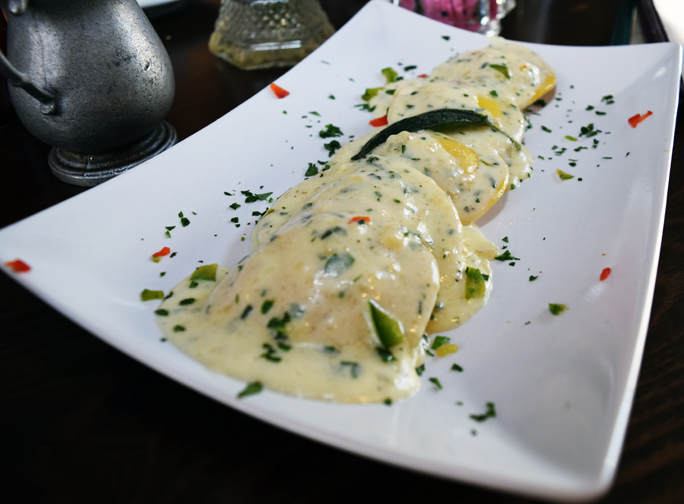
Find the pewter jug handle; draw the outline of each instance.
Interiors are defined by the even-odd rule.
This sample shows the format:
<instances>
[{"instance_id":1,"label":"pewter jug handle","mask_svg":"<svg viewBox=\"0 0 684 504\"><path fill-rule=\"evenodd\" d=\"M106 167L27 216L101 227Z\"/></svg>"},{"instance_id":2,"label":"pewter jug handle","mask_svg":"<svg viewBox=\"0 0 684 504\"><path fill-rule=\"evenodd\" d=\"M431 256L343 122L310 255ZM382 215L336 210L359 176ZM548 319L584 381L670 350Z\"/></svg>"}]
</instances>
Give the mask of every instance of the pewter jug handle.
<instances>
[{"instance_id":1,"label":"pewter jug handle","mask_svg":"<svg viewBox=\"0 0 684 504\"><path fill-rule=\"evenodd\" d=\"M0 50L0 73L6 77L9 83L13 86L21 88L45 105L41 109L42 112L48 114L54 112L54 106L55 94L45 89L37 86L31 81L27 75L17 70L7 59L4 54ZM9 11L15 15L20 15L24 13L28 5L28 0L15 0L10 2L9 7Z\"/></svg>"}]
</instances>

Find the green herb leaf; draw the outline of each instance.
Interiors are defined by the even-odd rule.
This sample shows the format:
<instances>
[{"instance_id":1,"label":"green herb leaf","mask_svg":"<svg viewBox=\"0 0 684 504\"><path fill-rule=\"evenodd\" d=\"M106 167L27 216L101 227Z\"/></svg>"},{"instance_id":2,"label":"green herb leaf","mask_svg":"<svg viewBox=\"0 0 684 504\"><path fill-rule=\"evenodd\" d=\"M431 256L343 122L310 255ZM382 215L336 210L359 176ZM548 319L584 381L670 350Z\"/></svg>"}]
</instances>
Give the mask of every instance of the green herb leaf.
<instances>
[{"instance_id":1,"label":"green herb leaf","mask_svg":"<svg viewBox=\"0 0 684 504\"><path fill-rule=\"evenodd\" d=\"M248 384L245 389L238 394L237 398L242 398L246 396L253 395L259 393L263 390L263 386L260 382L256 381Z\"/></svg>"},{"instance_id":2,"label":"green herb leaf","mask_svg":"<svg viewBox=\"0 0 684 504\"><path fill-rule=\"evenodd\" d=\"M510 80L511 78L510 72L508 68L505 64L501 65L495 64L489 64L489 68L490 67L495 70L502 74L506 79Z\"/></svg>"},{"instance_id":3,"label":"green herb leaf","mask_svg":"<svg viewBox=\"0 0 684 504\"><path fill-rule=\"evenodd\" d=\"M450 338L449 337L441 336L436 336L431 347L434 351L435 350L444 345L449 343L450 342Z\"/></svg>"},{"instance_id":4,"label":"green herb leaf","mask_svg":"<svg viewBox=\"0 0 684 504\"><path fill-rule=\"evenodd\" d=\"M274 300L265 300L262 305L260 310L262 314L266 314L270 310L274 303Z\"/></svg>"},{"instance_id":5,"label":"green herb leaf","mask_svg":"<svg viewBox=\"0 0 684 504\"><path fill-rule=\"evenodd\" d=\"M180 306L184 306L192 304L195 302L195 298L188 298L181 300L179 303Z\"/></svg>"},{"instance_id":6,"label":"green herb leaf","mask_svg":"<svg viewBox=\"0 0 684 504\"><path fill-rule=\"evenodd\" d=\"M415 132L425 129L448 128L469 125L482 125L491 127L500 132L506 134L490 122L486 116L470 110L452 109L440 109L427 112L401 120L391 124L370 139L351 160L357 160L362 159L374 149L385 142L390 136L395 135L404 131ZM519 143L513 139L511 139L517 149L521 148Z\"/></svg>"},{"instance_id":7,"label":"green herb leaf","mask_svg":"<svg viewBox=\"0 0 684 504\"><path fill-rule=\"evenodd\" d=\"M318 167L313 163L308 163L308 168L305 174L306 177L310 177L318 174Z\"/></svg>"},{"instance_id":8,"label":"green herb leaf","mask_svg":"<svg viewBox=\"0 0 684 504\"><path fill-rule=\"evenodd\" d=\"M520 258L513 257L509 250L507 250L502 254L500 255L495 257L496 260L503 261L511 261L520 260Z\"/></svg>"},{"instance_id":9,"label":"green herb leaf","mask_svg":"<svg viewBox=\"0 0 684 504\"><path fill-rule=\"evenodd\" d=\"M425 369L425 364L423 364L416 368L415 369L415 370L419 377L420 376L424 373Z\"/></svg>"},{"instance_id":10,"label":"green herb leaf","mask_svg":"<svg viewBox=\"0 0 684 504\"><path fill-rule=\"evenodd\" d=\"M327 274L331 276L336 277L340 275L350 267L351 267L355 260L350 254L343 252L343 253L331 255L326 262L324 269Z\"/></svg>"},{"instance_id":11,"label":"green herb leaf","mask_svg":"<svg viewBox=\"0 0 684 504\"><path fill-rule=\"evenodd\" d=\"M453 363L451 369L452 371L463 372L463 368L457 364Z\"/></svg>"},{"instance_id":12,"label":"green herb leaf","mask_svg":"<svg viewBox=\"0 0 684 504\"><path fill-rule=\"evenodd\" d=\"M319 136L322 138L340 137L344 135L340 128L331 124L327 124L326 129L319 132Z\"/></svg>"}]
</instances>

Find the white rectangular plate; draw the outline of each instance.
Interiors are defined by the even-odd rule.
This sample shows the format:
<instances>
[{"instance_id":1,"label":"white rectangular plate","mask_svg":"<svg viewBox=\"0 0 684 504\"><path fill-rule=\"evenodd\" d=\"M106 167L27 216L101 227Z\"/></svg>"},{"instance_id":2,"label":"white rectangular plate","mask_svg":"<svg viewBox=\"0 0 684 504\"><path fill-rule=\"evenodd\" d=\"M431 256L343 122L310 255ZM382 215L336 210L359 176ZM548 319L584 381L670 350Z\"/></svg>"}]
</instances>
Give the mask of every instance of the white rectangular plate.
<instances>
[{"instance_id":1,"label":"white rectangular plate","mask_svg":"<svg viewBox=\"0 0 684 504\"><path fill-rule=\"evenodd\" d=\"M384 84L380 69L391 66L407 77L421 74L460 51L487 46L487 38L443 25L376 0L368 5L324 45L277 82L292 94L280 101L268 88L203 130L134 170L65 202L0 231L0 261L20 258L32 266L32 272L14 275L19 282L97 336L153 368L229 406L305 436L379 460L436 475L542 497L566 500L586 499L606 491L615 472L635 388L650 313L663 221L680 74L681 48L675 44L596 48L532 46L558 73L557 97L532 118L526 144L538 158L532 178L500 200L481 225L486 236L500 247L506 245L519 262L494 264L494 293L488 305L466 325L448 335L461 347L458 353L442 359L428 358L422 391L393 405L342 405L297 399L267 391L243 400L235 398L245 383L211 372L160 339L153 312L157 304L140 302L142 288L169 290L201 262L231 266L248 252L253 211L264 211L268 202L245 203L241 190L278 195L303 179L308 163L329 158L318 132L330 123L357 137L370 130L371 115L356 107L365 88ZM469 417L486 411L485 403L494 402L498 416L479 423ZM155 265L149 256L166 245L178 254ZM603 132L591 138L580 137L580 127L592 123ZM628 117L651 110L654 115L632 129ZM554 318L547 304L564 303L570 310ZM560 181L556 168L574 174L575 179ZM426 379L437 376L444 388L438 391ZM192 223L182 228L178 215L181 210ZM607 266L613 273L602 283L598 277ZM463 367L462 373L449 370L454 362ZM165 226L176 226L167 239ZM614 104L601 99L613 94ZM238 216L240 228L230 221Z\"/></svg>"}]
</instances>

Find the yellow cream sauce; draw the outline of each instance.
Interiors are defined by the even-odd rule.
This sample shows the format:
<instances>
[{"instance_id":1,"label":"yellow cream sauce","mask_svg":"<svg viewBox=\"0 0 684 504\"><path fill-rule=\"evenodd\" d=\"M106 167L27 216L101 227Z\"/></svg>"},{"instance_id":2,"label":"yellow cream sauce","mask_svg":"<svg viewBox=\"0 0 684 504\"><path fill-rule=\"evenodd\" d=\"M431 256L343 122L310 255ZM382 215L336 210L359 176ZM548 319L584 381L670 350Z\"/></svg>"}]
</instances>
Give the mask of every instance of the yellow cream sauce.
<instances>
[{"instance_id":1,"label":"yellow cream sauce","mask_svg":"<svg viewBox=\"0 0 684 504\"><path fill-rule=\"evenodd\" d=\"M245 381L258 381L271 390L306 398L363 403L408 397L421 386L416 369L425 360L426 334L447 331L467 322L486 302L493 284L489 262L499 253L474 224L506 191L517 186L532 173L532 157L522 143L526 122L521 110L553 88L555 76L539 57L524 48L496 39L490 48L465 53L438 66L427 79L411 79L388 84L371 101L380 117L386 113L390 124L434 109L457 108L480 112L506 134L485 126L462 127L451 131L402 132L391 137L362 160L351 159L380 128L342 147L321 173L288 190L258 222L252 234L252 252L230 271L220 267L215 280L183 280L160 307L169 314L158 318L161 329L173 344L210 368ZM389 346L369 301L390 320L398 340ZM479 290L467 289L468 271L481 273Z\"/></svg>"}]
</instances>

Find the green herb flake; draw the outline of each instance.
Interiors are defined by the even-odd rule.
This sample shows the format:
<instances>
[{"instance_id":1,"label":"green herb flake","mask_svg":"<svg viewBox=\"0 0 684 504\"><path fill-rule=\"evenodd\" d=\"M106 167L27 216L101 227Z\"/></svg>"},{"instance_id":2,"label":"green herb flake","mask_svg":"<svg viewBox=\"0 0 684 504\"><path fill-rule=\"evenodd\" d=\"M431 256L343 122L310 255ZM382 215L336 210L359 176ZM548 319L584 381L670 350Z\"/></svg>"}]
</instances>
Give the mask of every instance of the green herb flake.
<instances>
[{"instance_id":1,"label":"green herb flake","mask_svg":"<svg viewBox=\"0 0 684 504\"><path fill-rule=\"evenodd\" d=\"M193 304L195 302L195 298L188 298L181 300L179 303L180 306L185 306Z\"/></svg>"},{"instance_id":2,"label":"green herb flake","mask_svg":"<svg viewBox=\"0 0 684 504\"><path fill-rule=\"evenodd\" d=\"M274 317L269 320L267 327L275 332L275 338L280 340L287 339L286 329L285 328L287 324L291 321L291 317L289 313L285 312L281 318Z\"/></svg>"},{"instance_id":3,"label":"green herb flake","mask_svg":"<svg viewBox=\"0 0 684 504\"><path fill-rule=\"evenodd\" d=\"M536 276L530 275L529 280L531 282L536 280L539 276Z\"/></svg>"},{"instance_id":4,"label":"green herb flake","mask_svg":"<svg viewBox=\"0 0 684 504\"><path fill-rule=\"evenodd\" d=\"M232 203L234 204L229 205L230 208L234 210L236 210L241 207L241 205L237 203Z\"/></svg>"},{"instance_id":5,"label":"green herb flake","mask_svg":"<svg viewBox=\"0 0 684 504\"><path fill-rule=\"evenodd\" d=\"M383 402L385 405L390 406L392 405L392 399L390 398L386 398Z\"/></svg>"},{"instance_id":6,"label":"green herb flake","mask_svg":"<svg viewBox=\"0 0 684 504\"><path fill-rule=\"evenodd\" d=\"M388 67L381 70L381 73L385 76L387 84L398 81L397 80L398 74L395 70L390 67Z\"/></svg>"},{"instance_id":7,"label":"green herb flake","mask_svg":"<svg viewBox=\"0 0 684 504\"><path fill-rule=\"evenodd\" d=\"M565 135L565 137L564 138L570 141L572 141L574 142L578 140L578 139L569 135Z\"/></svg>"},{"instance_id":8,"label":"green herb flake","mask_svg":"<svg viewBox=\"0 0 684 504\"><path fill-rule=\"evenodd\" d=\"M543 125L542 124L541 128L543 131L551 133L552 131L551 129Z\"/></svg>"},{"instance_id":9,"label":"green herb flake","mask_svg":"<svg viewBox=\"0 0 684 504\"><path fill-rule=\"evenodd\" d=\"M438 378L432 377L428 379L430 380L428 381L432 382L437 390L442 390L443 388Z\"/></svg>"},{"instance_id":10,"label":"green herb flake","mask_svg":"<svg viewBox=\"0 0 684 504\"><path fill-rule=\"evenodd\" d=\"M260 310L262 314L266 314L272 307L275 301L273 300L265 300L262 304Z\"/></svg>"},{"instance_id":11,"label":"green herb flake","mask_svg":"<svg viewBox=\"0 0 684 504\"><path fill-rule=\"evenodd\" d=\"M340 275L350 267L351 267L356 260L349 254L345 252L338 254L332 254L327 260L324 269L326 274L331 276L336 277Z\"/></svg>"},{"instance_id":12,"label":"green herb flake","mask_svg":"<svg viewBox=\"0 0 684 504\"><path fill-rule=\"evenodd\" d=\"M569 309L566 305L562 304L549 303L549 310L554 316L558 316L559 315L563 312Z\"/></svg>"},{"instance_id":13,"label":"green herb flake","mask_svg":"<svg viewBox=\"0 0 684 504\"><path fill-rule=\"evenodd\" d=\"M511 78L510 72L508 68L505 64L501 65L495 64L489 64L489 67L497 71L503 75L506 79L510 80Z\"/></svg>"},{"instance_id":14,"label":"green herb flake","mask_svg":"<svg viewBox=\"0 0 684 504\"><path fill-rule=\"evenodd\" d=\"M154 313L159 316L167 316L169 315L169 311L165 309L159 309L154 312Z\"/></svg>"},{"instance_id":15,"label":"green herb flake","mask_svg":"<svg viewBox=\"0 0 684 504\"><path fill-rule=\"evenodd\" d=\"M452 364L451 370L454 371L459 372L463 372L463 368L459 365L454 363L455 364Z\"/></svg>"},{"instance_id":16,"label":"green herb flake","mask_svg":"<svg viewBox=\"0 0 684 504\"><path fill-rule=\"evenodd\" d=\"M407 71L415 70L417 67L417 65L409 65L404 67L404 71L409 72Z\"/></svg>"},{"instance_id":17,"label":"green herb flake","mask_svg":"<svg viewBox=\"0 0 684 504\"><path fill-rule=\"evenodd\" d=\"M159 290L154 290L144 289L141 294L141 300L143 301L147 301L159 299L163 299L164 297L163 291Z\"/></svg>"},{"instance_id":18,"label":"green herb flake","mask_svg":"<svg viewBox=\"0 0 684 504\"><path fill-rule=\"evenodd\" d=\"M496 90L491 90L490 93L491 96L498 97L498 94Z\"/></svg>"},{"instance_id":19,"label":"green herb flake","mask_svg":"<svg viewBox=\"0 0 684 504\"><path fill-rule=\"evenodd\" d=\"M183 227L187 227L190 223L189 219L184 217L182 218L181 219L181 223Z\"/></svg>"},{"instance_id":20,"label":"green herb flake","mask_svg":"<svg viewBox=\"0 0 684 504\"><path fill-rule=\"evenodd\" d=\"M364 94L361 96L362 100L366 101L366 102L370 101L373 97L375 97L382 88L383 87L378 87L376 88L368 88L366 89Z\"/></svg>"},{"instance_id":21,"label":"green herb flake","mask_svg":"<svg viewBox=\"0 0 684 504\"><path fill-rule=\"evenodd\" d=\"M341 148L341 145L339 141L335 140L331 141L331 142L324 144L324 148L329 152L329 157L333 156L337 150Z\"/></svg>"},{"instance_id":22,"label":"green herb flake","mask_svg":"<svg viewBox=\"0 0 684 504\"><path fill-rule=\"evenodd\" d=\"M319 136L322 138L327 138L340 137L344 135L340 128L332 124L328 124L324 127L327 129L319 131Z\"/></svg>"},{"instance_id":23,"label":"green herb flake","mask_svg":"<svg viewBox=\"0 0 684 504\"><path fill-rule=\"evenodd\" d=\"M342 361L339 363L343 366L345 366L349 367L351 376L355 379L358 378L360 371L360 366L358 363L350 361Z\"/></svg>"},{"instance_id":24,"label":"green herb flake","mask_svg":"<svg viewBox=\"0 0 684 504\"><path fill-rule=\"evenodd\" d=\"M443 39L447 41L451 40L450 39L450 36L447 36L446 35L442 36Z\"/></svg>"},{"instance_id":25,"label":"green herb flake","mask_svg":"<svg viewBox=\"0 0 684 504\"><path fill-rule=\"evenodd\" d=\"M380 347L376 347L376 351L382 362L388 363L392 362L396 362L397 360L390 351L385 348Z\"/></svg>"},{"instance_id":26,"label":"green herb flake","mask_svg":"<svg viewBox=\"0 0 684 504\"><path fill-rule=\"evenodd\" d=\"M572 175L559 169L556 169L556 172L558 176L559 176L561 180L569 180L575 177Z\"/></svg>"},{"instance_id":27,"label":"green herb flake","mask_svg":"<svg viewBox=\"0 0 684 504\"><path fill-rule=\"evenodd\" d=\"M244 390L239 393L237 397L240 398L260 393L263 389L263 385L259 381L255 381L248 384Z\"/></svg>"},{"instance_id":28,"label":"green herb flake","mask_svg":"<svg viewBox=\"0 0 684 504\"><path fill-rule=\"evenodd\" d=\"M520 260L520 258L513 257L509 250L507 250L502 254L500 255L495 257L495 259L503 262L504 261L513 261Z\"/></svg>"},{"instance_id":29,"label":"green herb flake","mask_svg":"<svg viewBox=\"0 0 684 504\"><path fill-rule=\"evenodd\" d=\"M184 326L180 325L175 325L173 328L173 332L183 332L186 330Z\"/></svg>"},{"instance_id":30,"label":"green herb flake","mask_svg":"<svg viewBox=\"0 0 684 504\"><path fill-rule=\"evenodd\" d=\"M486 402L486 412L482 414L470 414L470 418L478 422L483 422L490 418L494 418L497 416L494 403L490 402Z\"/></svg>"},{"instance_id":31,"label":"green herb flake","mask_svg":"<svg viewBox=\"0 0 684 504\"><path fill-rule=\"evenodd\" d=\"M314 176L318 174L318 167L313 163L308 163L308 167L305 173L305 176L308 177Z\"/></svg>"},{"instance_id":32,"label":"green herb flake","mask_svg":"<svg viewBox=\"0 0 684 504\"><path fill-rule=\"evenodd\" d=\"M424 373L425 369L425 364L423 364L416 368L415 369L415 370L418 376L420 376Z\"/></svg>"}]
</instances>

